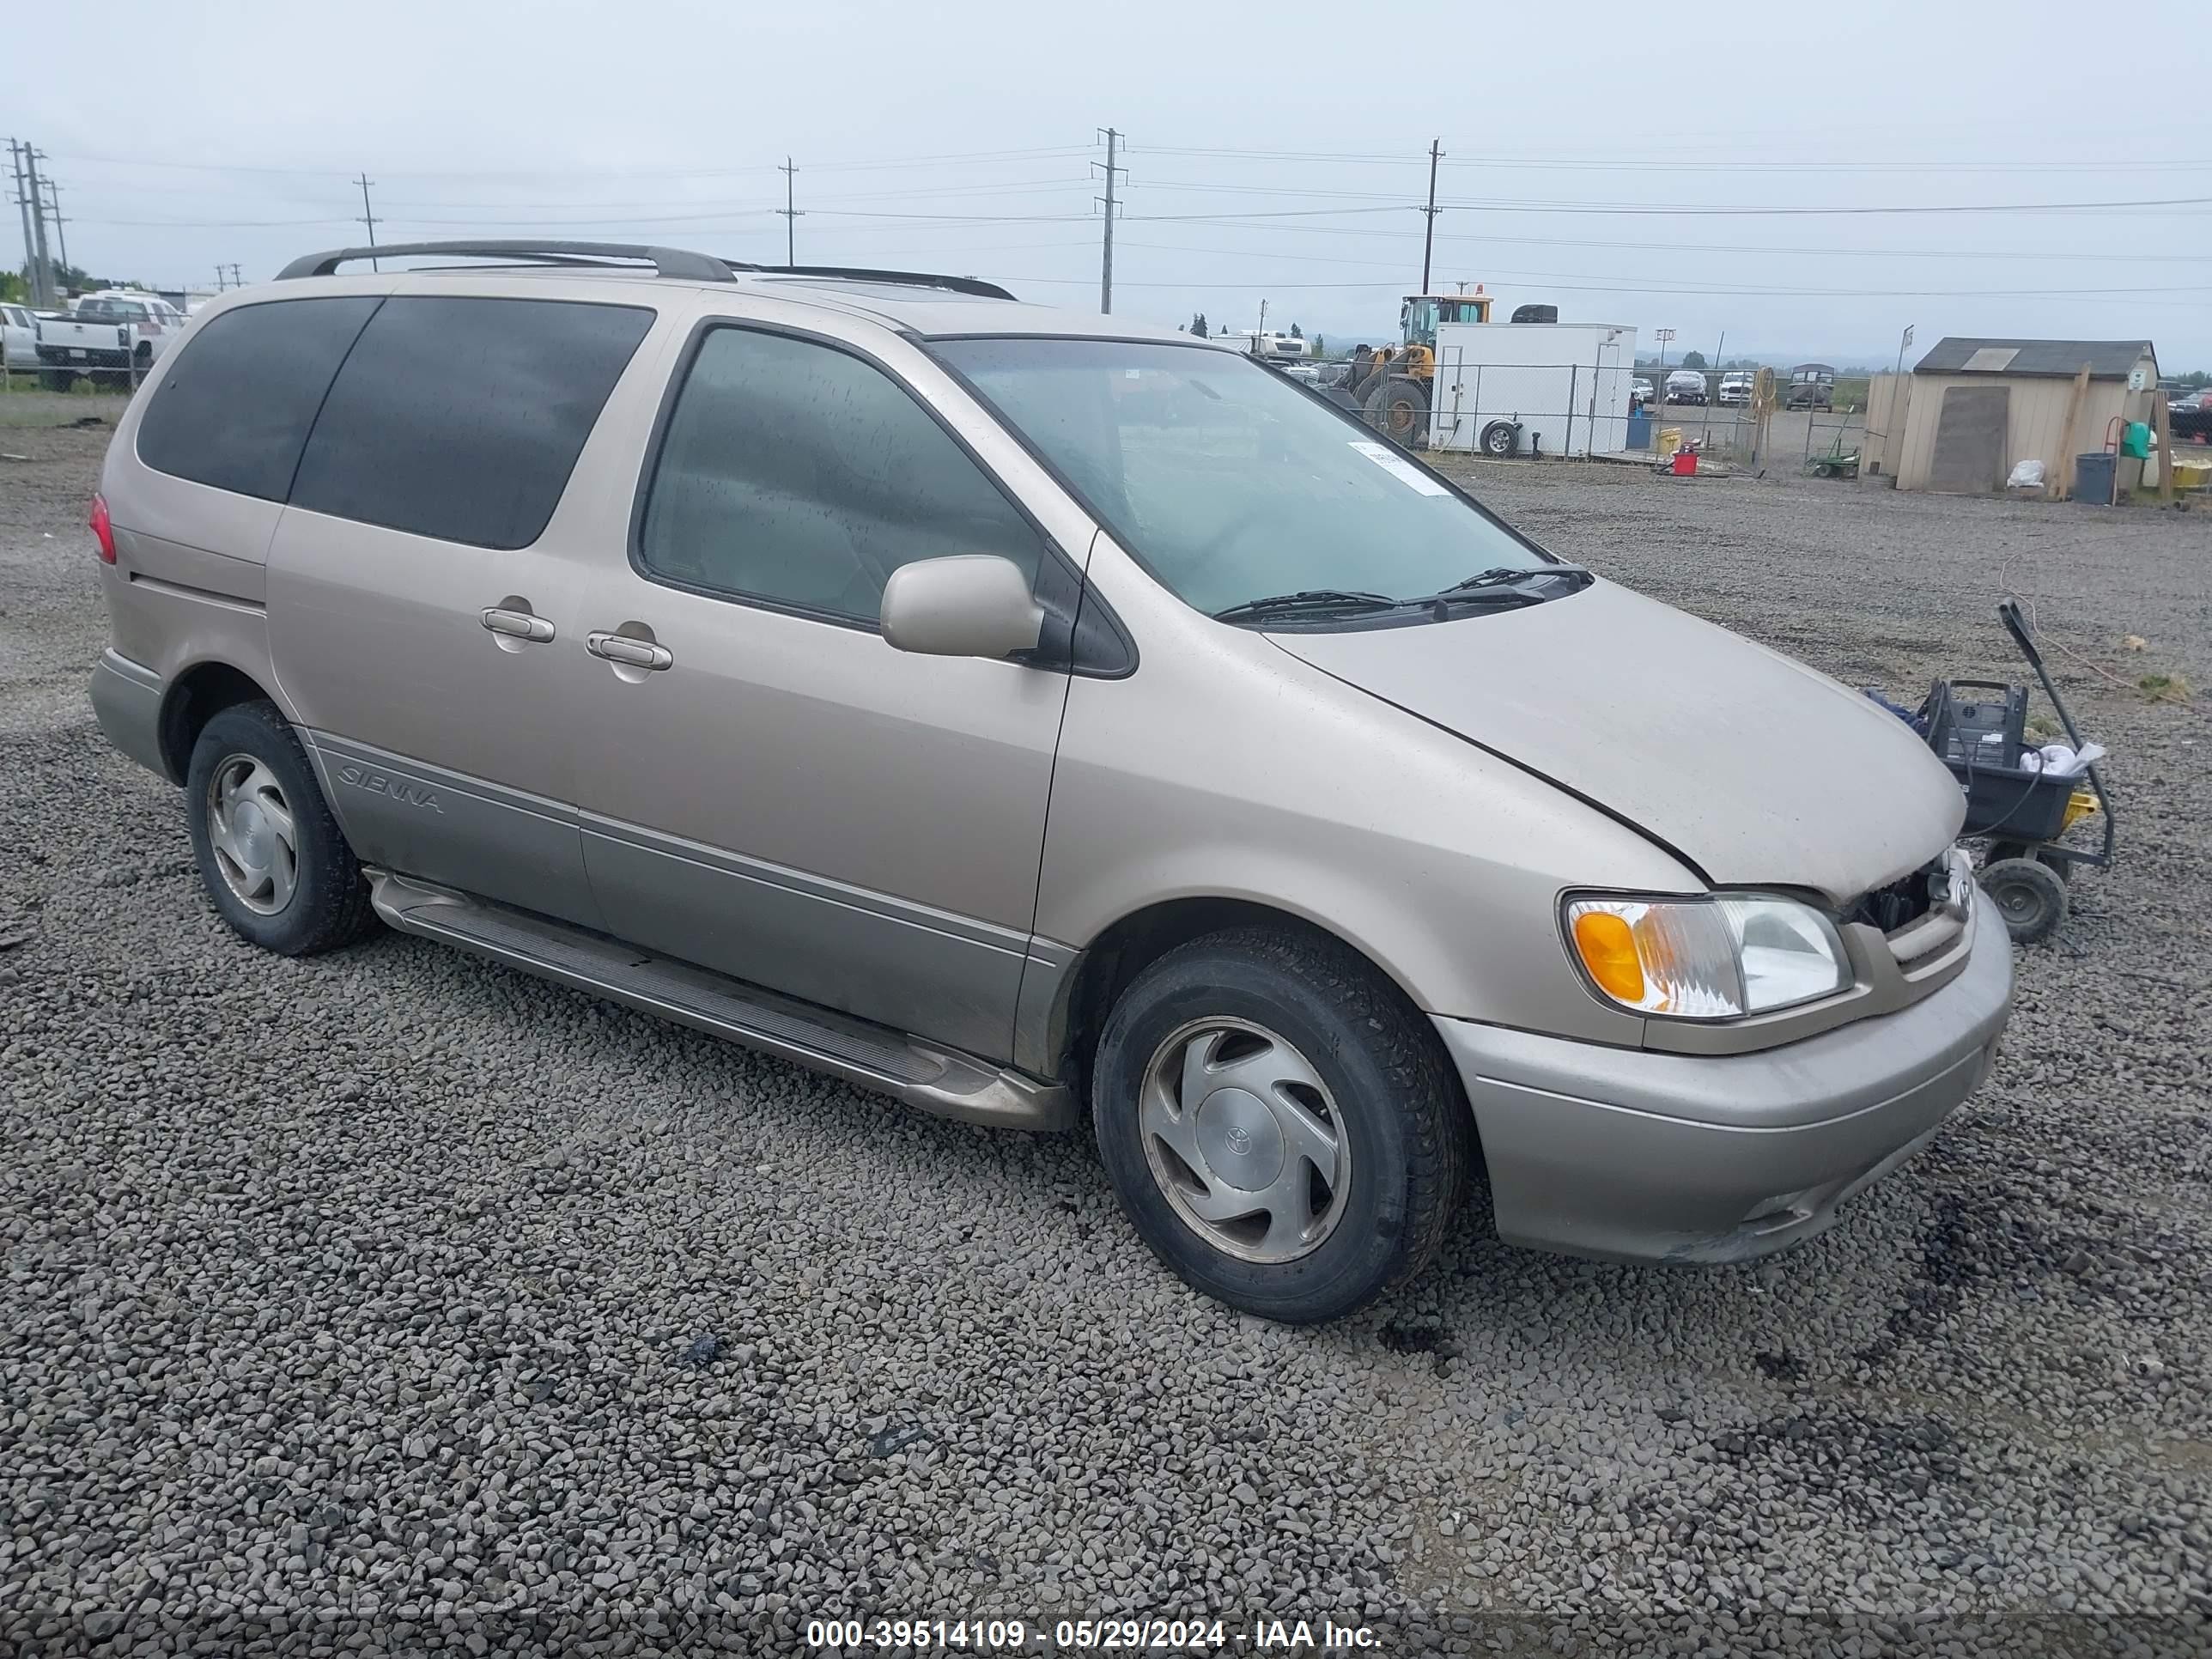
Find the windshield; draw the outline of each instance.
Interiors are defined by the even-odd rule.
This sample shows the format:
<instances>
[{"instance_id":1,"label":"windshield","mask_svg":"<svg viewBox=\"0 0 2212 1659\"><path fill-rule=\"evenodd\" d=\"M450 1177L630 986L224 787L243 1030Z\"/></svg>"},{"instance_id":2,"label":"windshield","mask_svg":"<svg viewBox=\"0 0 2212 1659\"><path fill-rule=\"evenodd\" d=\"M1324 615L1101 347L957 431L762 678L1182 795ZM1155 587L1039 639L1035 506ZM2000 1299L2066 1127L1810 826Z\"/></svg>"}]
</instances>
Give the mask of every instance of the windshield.
<instances>
[{"instance_id":1,"label":"windshield","mask_svg":"<svg viewBox=\"0 0 2212 1659\"><path fill-rule=\"evenodd\" d=\"M1071 485L1120 543L1184 601L1211 615L1264 597L1337 589L1404 600L1434 594L1481 571L1547 568L1546 557L1378 437L1351 423L1277 374L1230 353L1207 348L1099 340L1025 337L942 340L930 349L965 376Z\"/></svg>"}]
</instances>

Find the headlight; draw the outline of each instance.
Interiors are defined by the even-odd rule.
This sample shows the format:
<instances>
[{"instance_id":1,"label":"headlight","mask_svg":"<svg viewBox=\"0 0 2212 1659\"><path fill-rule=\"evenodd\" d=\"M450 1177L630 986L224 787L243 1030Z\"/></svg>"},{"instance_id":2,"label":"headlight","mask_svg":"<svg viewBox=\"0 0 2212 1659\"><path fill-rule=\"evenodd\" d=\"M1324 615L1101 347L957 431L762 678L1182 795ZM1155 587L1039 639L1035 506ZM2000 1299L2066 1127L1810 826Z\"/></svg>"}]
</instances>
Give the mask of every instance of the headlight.
<instances>
[{"instance_id":1,"label":"headlight","mask_svg":"<svg viewBox=\"0 0 2212 1659\"><path fill-rule=\"evenodd\" d=\"M1719 1019L1769 1012L1830 995L1851 983L1850 968L1837 930L1828 918L1808 906L1786 899L1743 896L1654 899L1583 896L1568 901L1563 918L1570 946L1594 984L1609 999L1635 1012L1682 1018Z\"/></svg>"}]
</instances>

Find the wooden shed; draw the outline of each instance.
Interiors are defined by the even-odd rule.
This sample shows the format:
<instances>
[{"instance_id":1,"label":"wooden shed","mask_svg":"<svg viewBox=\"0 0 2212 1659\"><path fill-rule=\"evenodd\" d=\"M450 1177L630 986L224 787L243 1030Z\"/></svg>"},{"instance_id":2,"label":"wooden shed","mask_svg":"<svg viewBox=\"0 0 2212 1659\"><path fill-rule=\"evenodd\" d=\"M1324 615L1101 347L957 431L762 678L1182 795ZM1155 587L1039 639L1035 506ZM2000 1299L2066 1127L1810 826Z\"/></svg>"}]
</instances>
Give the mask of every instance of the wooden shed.
<instances>
[{"instance_id":1,"label":"wooden shed","mask_svg":"<svg viewBox=\"0 0 2212 1659\"><path fill-rule=\"evenodd\" d=\"M1980 494L2002 489L2015 465L2027 459L2043 461L2047 481L2067 478L2070 457L2103 449L2118 422L2154 419L2158 371L2151 342L1967 338L1943 338L1912 368L1893 470L1899 489ZM2117 483L2123 492L2140 482L2141 463L2123 460Z\"/></svg>"}]
</instances>

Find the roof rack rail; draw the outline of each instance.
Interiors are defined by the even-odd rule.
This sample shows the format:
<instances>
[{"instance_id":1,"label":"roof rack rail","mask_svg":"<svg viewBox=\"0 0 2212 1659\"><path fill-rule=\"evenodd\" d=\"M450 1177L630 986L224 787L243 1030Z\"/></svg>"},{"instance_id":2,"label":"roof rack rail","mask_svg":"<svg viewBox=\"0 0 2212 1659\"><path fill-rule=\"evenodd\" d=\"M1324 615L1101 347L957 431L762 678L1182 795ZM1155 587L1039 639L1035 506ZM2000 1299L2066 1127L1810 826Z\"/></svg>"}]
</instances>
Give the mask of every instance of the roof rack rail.
<instances>
[{"instance_id":1,"label":"roof rack rail","mask_svg":"<svg viewBox=\"0 0 2212 1659\"><path fill-rule=\"evenodd\" d=\"M726 283L733 280L731 262L698 252L649 245L556 240L498 239L389 245L339 249L302 256L288 264L278 274L277 280L333 275L340 264L386 257L447 256L503 257L544 265L613 269L604 262L616 258L653 263L657 276L678 280Z\"/></svg>"},{"instance_id":2,"label":"roof rack rail","mask_svg":"<svg viewBox=\"0 0 2212 1659\"><path fill-rule=\"evenodd\" d=\"M1013 301L1017 297L1005 288L977 278L882 269L806 265L767 265L729 259L726 263L732 270L757 274L823 277L936 288L982 298Z\"/></svg>"}]
</instances>

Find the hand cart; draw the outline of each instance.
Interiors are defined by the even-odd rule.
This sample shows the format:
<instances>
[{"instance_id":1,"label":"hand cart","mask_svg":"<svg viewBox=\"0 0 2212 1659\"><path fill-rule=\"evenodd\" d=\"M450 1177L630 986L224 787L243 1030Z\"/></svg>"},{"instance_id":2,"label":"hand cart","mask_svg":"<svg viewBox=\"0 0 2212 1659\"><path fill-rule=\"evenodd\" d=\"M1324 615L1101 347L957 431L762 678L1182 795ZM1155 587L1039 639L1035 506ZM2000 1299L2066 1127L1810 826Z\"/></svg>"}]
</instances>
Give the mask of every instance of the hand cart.
<instances>
[{"instance_id":1,"label":"hand cart","mask_svg":"<svg viewBox=\"0 0 2212 1659\"><path fill-rule=\"evenodd\" d=\"M2111 799L2094 763L2075 774L2058 775L2021 769L2027 690L1989 682L1937 681L1923 707L1928 741L1963 786L1968 800L1962 836L1987 842L1978 879L2016 941L2029 942L2048 937L2067 915L2069 882L2075 866L2108 868L2114 860L2115 827ZM2008 598L1997 605L1999 618L2019 646L2077 752L2087 746L2051 679L2015 602ZM2094 852L2064 844L2062 839L2078 820L2093 813L2102 817L2102 845ZM1960 694L1984 690L2000 696L1969 699Z\"/></svg>"}]
</instances>

